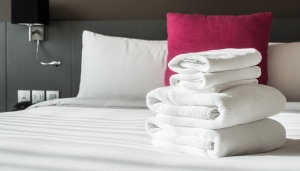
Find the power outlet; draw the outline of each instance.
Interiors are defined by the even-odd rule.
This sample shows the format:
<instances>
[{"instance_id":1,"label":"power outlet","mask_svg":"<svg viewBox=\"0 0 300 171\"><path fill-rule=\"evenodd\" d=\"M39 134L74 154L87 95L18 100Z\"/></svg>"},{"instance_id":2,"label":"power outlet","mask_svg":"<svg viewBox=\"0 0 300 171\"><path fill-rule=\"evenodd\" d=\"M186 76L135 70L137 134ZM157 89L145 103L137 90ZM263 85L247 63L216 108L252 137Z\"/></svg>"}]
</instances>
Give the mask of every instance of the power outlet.
<instances>
[{"instance_id":1,"label":"power outlet","mask_svg":"<svg viewBox=\"0 0 300 171\"><path fill-rule=\"evenodd\" d=\"M31 98L30 94L30 90L18 90L18 103L24 101L30 101L31 100L30 96Z\"/></svg>"},{"instance_id":2,"label":"power outlet","mask_svg":"<svg viewBox=\"0 0 300 171\"><path fill-rule=\"evenodd\" d=\"M58 99L59 97L59 91L51 91L47 90L46 93L46 99L49 100Z\"/></svg>"},{"instance_id":3,"label":"power outlet","mask_svg":"<svg viewBox=\"0 0 300 171\"><path fill-rule=\"evenodd\" d=\"M44 101L45 101L45 95L44 91L38 90L33 90L32 93L32 102L33 104L38 103Z\"/></svg>"}]
</instances>

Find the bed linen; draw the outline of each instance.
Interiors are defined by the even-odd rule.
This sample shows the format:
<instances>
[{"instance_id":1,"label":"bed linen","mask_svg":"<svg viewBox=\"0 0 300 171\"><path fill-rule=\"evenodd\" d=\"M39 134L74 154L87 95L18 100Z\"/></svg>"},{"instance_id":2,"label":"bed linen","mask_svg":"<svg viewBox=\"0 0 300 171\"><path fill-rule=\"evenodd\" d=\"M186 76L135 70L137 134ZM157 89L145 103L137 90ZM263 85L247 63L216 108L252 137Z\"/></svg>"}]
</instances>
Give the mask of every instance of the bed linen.
<instances>
[{"instance_id":1,"label":"bed linen","mask_svg":"<svg viewBox=\"0 0 300 171\"><path fill-rule=\"evenodd\" d=\"M269 75L268 85L272 86L282 92L286 97L288 101L299 102L300 100L300 93L299 89L300 85L300 78L299 80L300 69L299 65L300 61L300 42L293 42L291 43L270 43L268 50L268 77Z\"/></svg>"},{"instance_id":2,"label":"bed linen","mask_svg":"<svg viewBox=\"0 0 300 171\"><path fill-rule=\"evenodd\" d=\"M0 170L11 171L81 171L85 170L92 171L106 170L104 171L157 171L171 171L182 170L187 171L232 170L249 170L266 171L299 170L300 166L300 111L296 111L284 112L271 118L283 123L287 131L287 139L283 147L273 151L266 153L243 156L239 156L217 159L205 158L179 154L154 148L151 144L151 138L146 132L144 128L145 119L156 115L148 109L144 108L134 108L102 107L85 105L81 101L81 105L76 101L79 99L69 99L67 103L62 100L56 101L57 105L53 103L46 103L42 106L23 111L15 112L0 113Z\"/></svg>"},{"instance_id":3,"label":"bed linen","mask_svg":"<svg viewBox=\"0 0 300 171\"><path fill-rule=\"evenodd\" d=\"M107 99L118 100L120 99L129 100L133 99L138 100L143 100L148 92L158 87L164 86L164 73L166 69L167 63L166 64L168 54L167 41L156 41L135 39L120 37L108 36L88 31L83 31L82 38L82 61L79 91L77 97L82 98ZM140 107L144 104L138 104L134 107ZM126 103L123 103L123 107L131 107L126 105Z\"/></svg>"}]
</instances>

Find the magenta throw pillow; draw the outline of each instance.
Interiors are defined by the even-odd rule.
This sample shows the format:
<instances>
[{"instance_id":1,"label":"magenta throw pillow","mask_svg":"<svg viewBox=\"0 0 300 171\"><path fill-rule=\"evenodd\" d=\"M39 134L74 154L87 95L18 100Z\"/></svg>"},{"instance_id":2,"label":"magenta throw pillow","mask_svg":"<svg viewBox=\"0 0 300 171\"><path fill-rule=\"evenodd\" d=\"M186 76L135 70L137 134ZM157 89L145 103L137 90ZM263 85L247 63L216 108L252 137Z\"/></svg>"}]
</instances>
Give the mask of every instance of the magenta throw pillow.
<instances>
[{"instance_id":1,"label":"magenta throw pillow","mask_svg":"<svg viewBox=\"0 0 300 171\"><path fill-rule=\"evenodd\" d=\"M272 21L272 12L265 12L250 15L234 16L220 16L218 15L210 16L195 14L190 14L168 13L167 18L168 44L168 62L176 56L180 54L213 50L228 48L255 48L262 54L262 62L257 65L261 68L262 74L260 78L258 78L260 84L266 84L268 80L267 67L267 56L269 37L269 33L271 29ZM165 75L165 83L168 87L170 85L169 80L171 75L176 74L167 67Z\"/></svg>"}]
</instances>

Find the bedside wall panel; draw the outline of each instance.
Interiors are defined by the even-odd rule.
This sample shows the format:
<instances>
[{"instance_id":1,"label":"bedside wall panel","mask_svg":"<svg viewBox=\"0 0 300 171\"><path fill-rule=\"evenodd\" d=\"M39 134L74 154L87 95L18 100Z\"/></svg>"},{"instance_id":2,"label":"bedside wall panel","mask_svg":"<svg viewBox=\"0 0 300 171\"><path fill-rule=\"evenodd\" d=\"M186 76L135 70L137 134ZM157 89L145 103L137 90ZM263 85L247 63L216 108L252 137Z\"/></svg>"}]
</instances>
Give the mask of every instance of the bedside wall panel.
<instances>
[{"instance_id":1,"label":"bedside wall panel","mask_svg":"<svg viewBox=\"0 0 300 171\"><path fill-rule=\"evenodd\" d=\"M270 42L295 42L300 41L300 18L288 18L286 19L273 19L272 24L272 26L270 34Z\"/></svg>"},{"instance_id":2,"label":"bedside wall panel","mask_svg":"<svg viewBox=\"0 0 300 171\"><path fill-rule=\"evenodd\" d=\"M6 22L0 22L0 111L5 111L6 109L6 41Z\"/></svg>"},{"instance_id":3,"label":"bedside wall panel","mask_svg":"<svg viewBox=\"0 0 300 171\"><path fill-rule=\"evenodd\" d=\"M236 15L256 13L266 11L272 11L276 18L300 18L300 12L299 8L300 4L300 0L147 0L79 0L50 0L50 19L59 21L66 20L145 20L154 20L165 19L166 13L170 12L185 13L199 13L207 15ZM0 0L0 20L10 20L11 4L11 0Z\"/></svg>"},{"instance_id":4,"label":"bedside wall panel","mask_svg":"<svg viewBox=\"0 0 300 171\"><path fill-rule=\"evenodd\" d=\"M62 65L58 67L48 66L44 66L38 63L35 53L36 51L36 41L28 42L28 27L7 23L7 91L8 95L7 100L7 110L11 110L13 106L17 101L17 90L60 90L60 98L71 97L71 91L70 89L71 85L71 22L65 22L51 22L49 27L45 27L45 41L41 41L40 46L40 61L44 62L48 62L60 60L62 61Z\"/></svg>"},{"instance_id":5,"label":"bedside wall panel","mask_svg":"<svg viewBox=\"0 0 300 171\"><path fill-rule=\"evenodd\" d=\"M35 56L36 48L36 41L28 42L28 27L10 24L10 22L0 22L0 111L7 111L11 110L13 105L17 103L17 90L60 90L60 98L76 97L79 89L81 68L82 32L87 30L102 34L113 36L119 36L131 38L154 40L167 40L166 24L166 20L132 20L124 21L61 21L51 22L49 26L45 28L45 41L41 41L40 52L40 60L44 62L50 62L56 60L62 60L62 66L58 67L47 66L43 66L38 63ZM274 19L269 41L276 42L287 42L300 41L300 35L298 30L300 29L300 19Z\"/></svg>"}]
</instances>

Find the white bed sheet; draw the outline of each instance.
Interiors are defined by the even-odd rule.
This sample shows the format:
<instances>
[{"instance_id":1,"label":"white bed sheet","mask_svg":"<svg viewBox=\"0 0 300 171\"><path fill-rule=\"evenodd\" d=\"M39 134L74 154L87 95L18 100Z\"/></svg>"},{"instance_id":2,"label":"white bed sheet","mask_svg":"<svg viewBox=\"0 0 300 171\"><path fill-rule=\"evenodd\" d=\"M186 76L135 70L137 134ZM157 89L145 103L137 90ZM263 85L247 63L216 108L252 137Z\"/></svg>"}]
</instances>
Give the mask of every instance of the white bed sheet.
<instances>
[{"instance_id":1,"label":"white bed sheet","mask_svg":"<svg viewBox=\"0 0 300 171\"><path fill-rule=\"evenodd\" d=\"M159 171L172 171L181 170L185 171L218 170L252 170L261 171L268 170L272 171L293 170L300 170L300 111L284 112L272 118L281 122L286 127L288 139L282 148L266 153L243 156L237 156L217 159L205 158L174 153L154 148L151 144L151 138L147 134L144 128L145 121L148 117L156 115L149 110L144 108L99 108L101 107L62 105L64 106L52 106L35 108L19 112L0 113L0 170L7 171L102 171Z\"/></svg>"}]
</instances>

